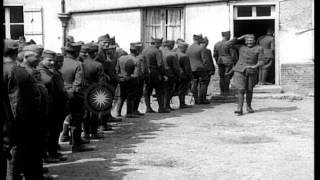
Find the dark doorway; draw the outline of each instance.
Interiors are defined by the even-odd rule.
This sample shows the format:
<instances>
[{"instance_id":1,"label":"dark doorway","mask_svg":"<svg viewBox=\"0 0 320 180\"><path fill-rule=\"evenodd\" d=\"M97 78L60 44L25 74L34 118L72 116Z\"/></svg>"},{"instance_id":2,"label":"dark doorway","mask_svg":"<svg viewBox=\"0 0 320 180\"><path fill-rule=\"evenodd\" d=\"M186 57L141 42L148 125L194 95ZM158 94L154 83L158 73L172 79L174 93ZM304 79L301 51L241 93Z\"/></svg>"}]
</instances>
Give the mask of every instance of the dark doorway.
<instances>
[{"instance_id":1,"label":"dark doorway","mask_svg":"<svg viewBox=\"0 0 320 180\"><path fill-rule=\"evenodd\" d=\"M260 36L267 34L266 33L266 32L268 28L272 28L274 32L275 23L274 19L269 19L267 20L234 20L234 35L235 37L239 37L245 34L254 34L257 40ZM272 83L270 84L275 84L275 62L273 62L272 67L271 67L267 77L267 82Z\"/></svg>"}]
</instances>

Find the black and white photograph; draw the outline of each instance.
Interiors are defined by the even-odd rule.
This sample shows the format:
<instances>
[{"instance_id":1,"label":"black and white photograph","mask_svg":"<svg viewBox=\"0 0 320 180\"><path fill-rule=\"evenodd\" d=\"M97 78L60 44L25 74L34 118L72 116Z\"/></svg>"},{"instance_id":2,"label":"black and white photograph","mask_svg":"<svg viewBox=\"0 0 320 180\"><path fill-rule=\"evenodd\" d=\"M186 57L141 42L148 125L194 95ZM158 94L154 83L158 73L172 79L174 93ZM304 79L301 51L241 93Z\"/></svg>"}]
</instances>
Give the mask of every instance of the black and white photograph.
<instances>
[{"instance_id":1,"label":"black and white photograph","mask_svg":"<svg viewBox=\"0 0 320 180\"><path fill-rule=\"evenodd\" d=\"M2 96L3 102L0 135L0 180L315 180L315 102L314 98L315 86L315 25L314 0L4 0L2 8L3 69Z\"/></svg>"}]
</instances>

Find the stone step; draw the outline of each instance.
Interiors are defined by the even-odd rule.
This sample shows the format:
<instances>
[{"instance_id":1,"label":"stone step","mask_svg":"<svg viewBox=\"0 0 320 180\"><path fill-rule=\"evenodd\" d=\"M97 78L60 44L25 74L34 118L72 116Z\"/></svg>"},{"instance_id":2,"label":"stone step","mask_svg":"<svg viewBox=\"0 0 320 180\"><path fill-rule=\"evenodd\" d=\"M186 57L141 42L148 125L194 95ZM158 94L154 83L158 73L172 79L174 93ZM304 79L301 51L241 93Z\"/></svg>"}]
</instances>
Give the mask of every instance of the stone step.
<instances>
[{"instance_id":1,"label":"stone step","mask_svg":"<svg viewBox=\"0 0 320 180\"><path fill-rule=\"evenodd\" d=\"M256 85L254 89L254 93L284 93L284 91L281 86L277 85Z\"/></svg>"}]
</instances>

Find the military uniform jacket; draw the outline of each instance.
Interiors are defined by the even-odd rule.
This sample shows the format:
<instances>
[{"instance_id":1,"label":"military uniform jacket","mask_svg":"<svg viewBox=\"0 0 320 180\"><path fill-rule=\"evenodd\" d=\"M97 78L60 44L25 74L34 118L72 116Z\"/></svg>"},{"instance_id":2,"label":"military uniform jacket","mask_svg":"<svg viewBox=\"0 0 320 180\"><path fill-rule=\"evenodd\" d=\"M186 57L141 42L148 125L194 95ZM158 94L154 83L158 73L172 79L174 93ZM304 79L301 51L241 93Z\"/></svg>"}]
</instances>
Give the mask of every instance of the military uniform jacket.
<instances>
[{"instance_id":1,"label":"military uniform jacket","mask_svg":"<svg viewBox=\"0 0 320 180\"><path fill-rule=\"evenodd\" d=\"M215 71L215 69L212 56L211 50L210 50L206 48L201 52L202 59L204 59L204 64L208 72L209 71Z\"/></svg>"},{"instance_id":2,"label":"military uniform jacket","mask_svg":"<svg viewBox=\"0 0 320 180\"><path fill-rule=\"evenodd\" d=\"M181 52L177 51L177 55L179 64L180 74L180 79L187 80L191 80L193 78L192 71L189 58L186 54Z\"/></svg>"},{"instance_id":3,"label":"military uniform jacket","mask_svg":"<svg viewBox=\"0 0 320 180\"><path fill-rule=\"evenodd\" d=\"M228 42L227 40L222 40L215 44L214 49L214 57L216 60L218 65L219 64L223 64L230 65L234 64L236 60L233 54L234 54L232 47Z\"/></svg>"},{"instance_id":4,"label":"military uniform jacket","mask_svg":"<svg viewBox=\"0 0 320 180\"><path fill-rule=\"evenodd\" d=\"M64 80L64 84L66 91L71 92L69 93L79 92L82 90L83 82L84 81L83 70L81 62L77 61L71 57L70 56L66 56L64 59L63 66L62 66L60 71L62 74Z\"/></svg>"},{"instance_id":5,"label":"military uniform jacket","mask_svg":"<svg viewBox=\"0 0 320 180\"><path fill-rule=\"evenodd\" d=\"M175 79L179 79L180 72L179 67L179 65L176 53L173 52L169 50L165 49L162 50L164 65L165 73L168 78Z\"/></svg>"},{"instance_id":6,"label":"military uniform jacket","mask_svg":"<svg viewBox=\"0 0 320 180\"><path fill-rule=\"evenodd\" d=\"M258 63L258 61L264 61L263 54L263 48L259 46L254 46L250 48L244 45L236 45L237 41L238 40L234 39L229 41L229 45L233 45L235 47L239 49L239 59L235 66L234 66L233 70L239 72L244 72L246 68L246 66L250 66L254 65Z\"/></svg>"},{"instance_id":7,"label":"military uniform jacket","mask_svg":"<svg viewBox=\"0 0 320 180\"><path fill-rule=\"evenodd\" d=\"M85 86L89 86L94 83L102 83L105 81L104 76L104 72L102 64L94 60L89 57L88 58L84 60L83 64L84 78L84 82Z\"/></svg>"},{"instance_id":8,"label":"military uniform jacket","mask_svg":"<svg viewBox=\"0 0 320 180\"><path fill-rule=\"evenodd\" d=\"M195 43L188 47L188 48L186 53L190 60L191 68L193 72L196 71L206 71L206 69L204 63L204 59L202 59L201 52L201 51L205 48Z\"/></svg>"},{"instance_id":9,"label":"military uniform jacket","mask_svg":"<svg viewBox=\"0 0 320 180\"><path fill-rule=\"evenodd\" d=\"M265 35L258 38L257 43L259 45L264 49L264 57L267 58L274 58L274 54L275 46L274 37L270 35Z\"/></svg>"},{"instance_id":10,"label":"military uniform jacket","mask_svg":"<svg viewBox=\"0 0 320 180\"><path fill-rule=\"evenodd\" d=\"M148 73L153 72L157 72L161 74L162 75L164 75L164 66L162 54L160 50L153 46L149 46L143 49L145 50L142 51L142 55L146 57L146 61Z\"/></svg>"},{"instance_id":11,"label":"military uniform jacket","mask_svg":"<svg viewBox=\"0 0 320 180\"><path fill-rule=\"evenodd\" d=\"M121 81L122 78L138 78L139 73L138 64L138 58L131 54L123 56L121 56L118 61L116 68L116 71L119 77L120 81Z\"/></svg>"},{"instance_id":12,"label":"military uniform jacket","mask_svg":"<svg viewBox=\"0 0 320 180\"><path fill-rule=\"evenodd\" d=\"M9 94L12 110L15 118L14 127L16 129L16 133L21 133L26 131L33 131L32 129L36 128L38 131L43 125L42 119L43 111L43 106L45 102L43 100L42 93L37 80L32 74L33 70L29 68L22 65L20 65L13 68L12 73L12 77L14 80L10 81L9 88L10 86ZM33 128L29 130L28 128ZM25 134L21 136L25 136Z\"/></svg>"}]
</instances>

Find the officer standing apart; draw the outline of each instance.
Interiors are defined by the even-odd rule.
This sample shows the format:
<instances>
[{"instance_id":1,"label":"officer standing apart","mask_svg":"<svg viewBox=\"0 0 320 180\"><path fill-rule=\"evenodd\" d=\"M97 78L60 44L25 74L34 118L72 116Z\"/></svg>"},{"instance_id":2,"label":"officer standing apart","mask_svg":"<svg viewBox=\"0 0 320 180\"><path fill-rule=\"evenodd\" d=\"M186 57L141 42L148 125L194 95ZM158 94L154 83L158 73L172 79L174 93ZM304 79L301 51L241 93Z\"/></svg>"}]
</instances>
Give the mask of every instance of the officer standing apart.
<instances>
[{"instance_id":1,"label":"officer standing apart","mask_svg":"<svg viewBox=\"0 0 320 180\"><path fill-rule=\"evenodd\" d=\"M205 66L205 61L201 55L202 50L203 52L204 46L199 45L201 44L203 38L201 33L198 35L193 35L193 44L189 46L189 47L186 53L189 57L192 71L193 73L193 77L191 91L192 91L195 102L195 104L209 104L210 102L203 98L206 97L206 83L209 77L207 73L207 70Z\"/></svg>"},{"instance_id":2,"label":"officer standing apart","mask_svg":"<svg viewBox=\"0 0 320 180\"><path fill-rule=\"evenodd\" d=\"M222 34L223 40L220 41L215 44L214 49L214 57L217 63L219 70L220 83L219 81L221 95L225 96L229 94L229 90L230 80L231 79L233 74L229 73L232 69L237 59L235 56L235 51L232 47L227 45L227 43L230 39L230 31L224 31L226 32L222 32Z\"/></svg>"},{"instance_id":3,"label":"officer standing apart","mask_svg":"<svg viewBox=\"0 0 320 180\"><path fill-rule=\"evenodd\" d=\"M213 76L215 72L215 67L213 61L212 54L211 50L207 48L209 41L207 37L204 37L202 43L204 47L203 51L201 53L202 58L204 59L205 67L207 68L206 71L208 75L208 76L205 86L206 84L206 89L204 95L203 93L204 98L203 96L204 101L208 101L209 102L206 98L207 93L209 84L211 79L211 76Z\"/></svg>"},{"instance_id":4,"label":"officer standing apart","mask_svg":"<svg viewBox=\"0 0 320 180\"><path fill-rule=\"evenodd\" d=\"M139 50L137 46L136 47L134 43L130 43L130 54L128 55L121 56L118 61L116 68L116 71L119 77L120 91L120 97L118 101L117 108L117 114L121 114L121 112L122 106L125 100L127 100L127 112L126 117L129 118L135 118L139 117L134 114L134 106L137 95L138 89L137 90L138 84L138 75L139 71L138 67L137 60L135 60L139 54Z\"/></svg>"},{"instance_id":5,"label":"officer standing apart","mask_svg":"<svg viewBox=\"0 0 320 180\"><path fill-rule=\"evenodd\" d=\"M164 107L164 87L163 82L167 81L168 77L165 75L163 59L161 51L159 49L162 43L162 37L161 39L153 38L152 36L151 41L151 45L147 47L142 51L142 55L146 57L147 71L146 85L144 95L146 106L146 111L147 113L151 113L156 112L151 108L150 103L150 97L153 91L154 88L156 92L156 95L159 106L158 112L161 113L167 113L171 112L167 110Z\"/></svg>"},{"instance_id":6,"label":"officer standing apart","mask_svg":"<svg viewBox=\"0 0 320 180\"><path fill-rule=\"evenodd\" d=\"M178 59L180 72L180 79L177 86L180 106L179 107L180 109L184 108L188 108L192 106L190 106L185 104L185 96L186 96L191 85L191 81L193 78L192 71L189 58L186 54L186 51L188 47L188 44L183 41L179 41L181 42L177 42L177 47L176 51Z\"/></svg>"},{"instance_id":7,"label":"officer standing apart","mask_svg":"<svg viewBox=\"0 0 320 180\"><path fill-rule=\"evenodd\" d=\"M232 45L238 49L239 49L239 59L234 68L233 69L234 73L232 81L232 85L234 85L238 90L238 106L235 112L236 114L241 115L243 114L243 109L242 111L244 100L244 94L246 94L246 98L247 110L248 113L253 113L254 111L251 106L253 91L254 86L257 84L257 80L258 68L264 64L265 60L263 57L263 48L255 44L255 38L253 34L248 34L242 36L238 38L235 38L227 43L228 46ZM241 39L245 39L245 45L236 45Z\"/></svg>"},{"instance_id":8,"label":"officer standing apart","mask_svg":"<svg viewBox=\"0 0 320 180\"><path fill-rule=\"evenodd\" d=\"M273 35L273 29L269 28L268 27L266 35L264 35L258 38L257 43L259 45L264 49L264 52L265 64L259 68L259 84L264 85L268 85L272 84L272 82L274 82L274 73L273 75L275 63L275 41ZM268 82L268 78L272 78L271 82Z\"/></svg>"},{"instance_id":9,"label":"officer standing apart","mask_svg":"<svg viewBox=\"0 0 320 180\"><path fill-rule=\"evenodd\" d=\"M65 83L65 88L69 96L70 116L71 141L72 147L72 152L79 152L88 150L92 150L90 148L86 148L83 144L81 137L81 125L83 121L84 111L83 88L84 80L83 71L82 63L76 60L77 56L78 57L81 46L81 43L72 43L67 46L64 49L66 55L65 56L62 68L61 67L61 72L63 76Z\"/></svg>"},{"instance_id":10,"label":"officer standing apart","mask_svg":"<svg viewBox=\"0 0 320 180\"><path fill-rule=\"evenodd\" d=\"M179 65L176 53L172 50L174 46L174 40L167 40L162 43L162 48L161 50L163 57L164 64L165 74L168 78L168 79L164 84L164 105L164 109L167 111L174 110L174 109L170 107L170 101L174 94L176 83L179 79L180 72L179 71Z\"/></svg>"}]
</instances>

